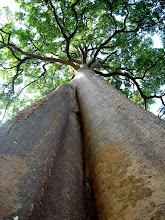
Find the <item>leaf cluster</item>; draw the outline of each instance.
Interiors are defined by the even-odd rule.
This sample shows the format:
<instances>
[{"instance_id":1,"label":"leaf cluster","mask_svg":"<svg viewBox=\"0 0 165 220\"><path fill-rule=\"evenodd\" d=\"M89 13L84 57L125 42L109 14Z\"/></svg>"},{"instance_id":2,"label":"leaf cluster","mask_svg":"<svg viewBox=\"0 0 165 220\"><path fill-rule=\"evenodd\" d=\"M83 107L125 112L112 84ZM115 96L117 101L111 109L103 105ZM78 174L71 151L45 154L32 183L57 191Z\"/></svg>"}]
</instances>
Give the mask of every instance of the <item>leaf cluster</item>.
<instances>
[{"instance_id":1,"label":"leaf cluster","mask_svg":"<svg viewBox=\"0 0 165 220\"><path fill-rule=\"evenodd\" d=\"M15 12L14 16L7 10L10 18L5 24L1 25L0 32L0 75L1 79L0 98L1 96L0 106L2 113L7 112L8 116L18 111L25 106L49 93L62 83L68 82L74 74L74 70L76 70L83 65L87 65L97 73L105 78L131 99L148 109L154 98L160 99L162 103L161 112L163 112L164 106L164 97L165 93L162 88L165 82L164 65L165 67L165 53L163 48L153 48L153 41L151 37L154 33L158 33L164 44L164 28L165 8L162 1L152 0L64 0L16 0L20 5L20 11ZM32 98L32 94L36 94Z\"/></svg>"}]
</instances>

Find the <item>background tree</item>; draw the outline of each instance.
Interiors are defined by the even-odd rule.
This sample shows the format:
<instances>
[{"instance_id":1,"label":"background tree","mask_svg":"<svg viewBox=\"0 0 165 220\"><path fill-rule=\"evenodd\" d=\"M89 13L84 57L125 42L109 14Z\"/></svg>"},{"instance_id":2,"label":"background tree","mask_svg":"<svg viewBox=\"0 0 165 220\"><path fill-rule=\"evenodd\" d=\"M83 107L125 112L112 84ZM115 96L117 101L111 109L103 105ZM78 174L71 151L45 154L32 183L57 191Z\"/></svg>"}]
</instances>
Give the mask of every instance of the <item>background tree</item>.
<instances>
[{"instance_id":1,"label":"background tree","mask_svg":"<svg viewBox=\"0 0 165 220\"><path fill-rule=\"evenodd\" d=\"M81 68L84 64L88 66L101 76L106 78L110 83L126 94L129 98L147 109L149 105L153 103L153 98L157 98L161 100L162 106L159 112L159 116L163 116L165 103L163 99L165 94L161 87L165 82L164 66L165 62L165 53L163 48L153 48L153 44L151 35L158 32L164 45L164 2L155 0L104 0L87 1L85 0L57 0L17 0L20 5L20 11L16 13L12 16L7 9L8 22L2 25L0 31L0 61L1 79L0 108L5 110L3 119L7 118L35 100L37 100L49 93L62 83L67 83L74 75L74 70ZM33 93L33 97L28 95ZM26 90L26 94L22 92Z\"/></svg>"}]
</instances>

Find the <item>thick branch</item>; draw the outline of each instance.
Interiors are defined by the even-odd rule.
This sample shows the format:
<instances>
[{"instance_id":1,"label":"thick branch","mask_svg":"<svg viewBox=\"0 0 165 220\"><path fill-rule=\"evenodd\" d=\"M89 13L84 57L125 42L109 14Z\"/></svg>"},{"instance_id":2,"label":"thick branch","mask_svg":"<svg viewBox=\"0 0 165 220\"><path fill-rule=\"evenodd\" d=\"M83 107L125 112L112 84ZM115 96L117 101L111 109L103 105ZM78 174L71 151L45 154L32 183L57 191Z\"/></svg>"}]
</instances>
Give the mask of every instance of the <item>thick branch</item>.
<instances>
[{"instance_id":1,"label":"thick branch","mask_svg":"<svg viewBox=\"0 0 165 220\"><path fill-rule=\"evenodd\" d=\"M81 52L82 56L82 57L81 61L82 59L82 64L85 65L86 64L87 54L87 48L86 46L84 51L84 48L82 48L80 47Z\"/></svg>"},{"instance_id":2,"label":"thick branch","mask_svg":"<svg viewBox=\"0 0 165 220\"><path fill-rule=\"evenodd\" d=\"M13 44L3 44L0 48L0 49L3 48L12 48L22 54L27 56L28 57L32 59L36 59L44 61L52 62L61 63L59 64L69 65L75 69L75 70L79 68L71 61L70 60L66 61L65 61L58 59L50 57L45 57L38 55L32 54L25 52L19 48L17 47Z\"/></svg>"},{"instance_id":3,"label":"thick branch","mask_svg":"<svg viewBox=\"0 0 165 220\"><path fill-rule=\"evenodd\" d=\"M121 31L116 30L106 41L103 41L105 42L101 44L97 49L94 55L94 57L90 63L88 65L89 67L94 63L97 56L101 49L113 38L116 34L120 32Z\"/></svg>"},{"instance_id":4,"label":"thick branch","mask_svg":"<svg viewBox=\"0 0 165 220\"><path fill-rule=\"evenodd\" d=\"M51 1L52 0L48 0L48 4L52 9L53 14L56 22L61 33L66 40L68 39L68 38L64 31L62 26L59 21L56 11L56 10L54 6Z\"/></svg>"},{"instance_id":5,"label":"thick branch","mask_svg":"<svg viewBox=\"0 0 165 220\"><path fill-rule=\"evenodd\" d=\"M114 37L119 33L136 33L140 27L139 24L138 24L136 28L134 30L130 30L128 31L124 30L125 28L125 26L123 26L123 28L119 30L117 30L106 40L98 47L91 62L88 64L89 67L94 63L97 56L101 49L105 47L105 45L106 45L110 42L113 37Z\"/></svg>"},{"instance_id":6,"label":"thick branch","mask_svg":"<svg viewBox=\"0 0 165 220\"><path fill-rule=\"evenodd\" d=\"M14 57L19 61L21 61L21 59L15 54L13 49L9 47L9 49Z\"/></svg>"},{"instance_id":7,"label":"thick branch","mask_svg":"<svg viewBox=\"0 0 165 220\"><path fill-rule=\"evenodd\" d=\"M51 1L52 0L49 0L48 3L48 4L52 9L53 14L56 22L61 33L65 39L66 41L66 53L69 60L70 58L69 50L70 42L70 38L66 35L64 30L61 24L60 23L59 19L58 18L58 14L57 16L56 10L54 6Z\"/></svg>"}]
</instances>

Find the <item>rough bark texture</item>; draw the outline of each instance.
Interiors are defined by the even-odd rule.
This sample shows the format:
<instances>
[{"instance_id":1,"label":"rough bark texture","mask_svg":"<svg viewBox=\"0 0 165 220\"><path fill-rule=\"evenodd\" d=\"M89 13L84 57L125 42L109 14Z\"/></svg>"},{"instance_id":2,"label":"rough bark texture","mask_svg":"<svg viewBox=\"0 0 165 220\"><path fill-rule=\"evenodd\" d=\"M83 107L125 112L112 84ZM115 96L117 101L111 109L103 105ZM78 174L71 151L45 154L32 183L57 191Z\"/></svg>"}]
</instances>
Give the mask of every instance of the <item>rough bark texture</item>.
<instances>
[{"instance_id":1,"label":"rough bark texture","mask_svg":"<svg viewBox=\"0 0 165 220\"><path fill-rule=\"evenodd\" d=\"M78 71L76 77L73 81L77 87L77 93L81 116L83 131L83 135L85 150L86 171L91 180L97 213L100 220L119 219L131 220L136 219L165 219L165 139L165 123L157 117L141 108L129 100L107 82L94 74L94 72L85 67Z\"/></svg>"},{"instance_id":2,"label":"rough bark texture","mask_svg":"<svg viewBox=\"0 0 165 220\"><path fill-rule=\"evenodd\" d=\"M60 87L53 93L21 113L11 121L7 122L4 126L0 128L0 177L1 181L0 186L0 219L13 219L14 216L19 216L19 219L34 219L38 220L45 219L51 220L52 219L86 219L85 203L84 196L84 186L83 155L81 135L78 115L79 111L76 98L76 88L70 85L66 85Z\"/></svg>"},{"instance_id":3,"label":"rough bark texture","mask_svg":"<svg viewBox=\"0 0 165 220\"><path fill-rule=\"evenodd\" d=\"M85 66L76 73L76 77L68 84L60 87L53 93L21 113L12 120L3 125L0 129L0 219L11 219L15 216L19 216L19 219L48 220L81 220L85 219L116 220L122 219L127 220L165 220L165 149L165 122L130 101L107 82L99 77ZM83 136L85 155L82 144L81 136ZM93 194L94 212L91 198ZM79 118L79 113L81 117L81 124Z\"/></svg>"}]
</instances>

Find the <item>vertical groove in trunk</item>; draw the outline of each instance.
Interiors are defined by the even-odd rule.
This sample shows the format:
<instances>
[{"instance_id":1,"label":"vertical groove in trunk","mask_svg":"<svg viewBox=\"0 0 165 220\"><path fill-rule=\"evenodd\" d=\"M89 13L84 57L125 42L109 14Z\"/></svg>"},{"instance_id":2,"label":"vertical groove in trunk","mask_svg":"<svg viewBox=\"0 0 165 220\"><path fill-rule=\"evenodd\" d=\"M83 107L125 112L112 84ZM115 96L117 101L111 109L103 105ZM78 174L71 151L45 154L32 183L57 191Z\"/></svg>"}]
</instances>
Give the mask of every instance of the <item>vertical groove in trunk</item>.
<instances>
[{"instance_id":1,"label":"vertical groove in trunk","mask_svg":"<svg viewBox=\"0 0 165 220\"><path fill-rule=\"evenodd\" d=\"M83 149L84 173L84 180L85 196L86 213L87 220L97 220L97 211L95 207L94 206L94 198L92 188L92 183L91 183L87 167L86 154L86 150L84 145L84 141L83 136L84 138L83 129L83 120L81 118L81 112L79 111L80 122L80 126L82 141ZM77 102L79 107L79 105L78 96L75 97L77 97ZM76 90L76 96L77 94L77 88Z\"/></svg>"}]
</instances>

